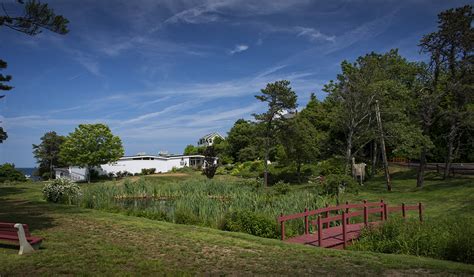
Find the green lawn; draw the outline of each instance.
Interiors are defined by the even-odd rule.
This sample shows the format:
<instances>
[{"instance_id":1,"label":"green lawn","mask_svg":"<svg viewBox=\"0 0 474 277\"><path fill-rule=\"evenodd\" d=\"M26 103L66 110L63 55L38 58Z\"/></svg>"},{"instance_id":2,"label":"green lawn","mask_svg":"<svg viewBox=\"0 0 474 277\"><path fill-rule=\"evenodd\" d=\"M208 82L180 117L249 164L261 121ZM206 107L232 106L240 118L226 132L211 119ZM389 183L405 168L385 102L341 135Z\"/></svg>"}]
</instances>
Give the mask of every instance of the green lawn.
<instances>
[{"instance_id":1,"label":"green lawn","mask_svg":"<svg viewBox=\"0 0 474 277\"><path fill-rule=\"evenodd\" d=\"M12 186L0 185L0 221L29 223L33 234L45 238L42 249L34 254L19 256L15 248L0 247L0 275L50 275L54 274L109 275L149 275L159 273L189 275L198 273L223 274L308 275L320 274L331 275L398 275L433 274L443 276L450 274L474 275L474 265L470 265L419 257L323 249L283 243L277 240L265 239L244 234L226 232L208 228L174 224L119 214L46 203L41 198L41 184L25 183ZM423 191L416 190L413 181L401 178L394 181L394 192L384 193L382 180L373 180L358 195L350 196L351 200L377 200L383 198L390 203L415 203L419 201L426 203L427 216L439 216L447 212L459 214L465 208L472 212L473 179L460 179L448 181L429 180Z\"/></svg>"}]
</instances>

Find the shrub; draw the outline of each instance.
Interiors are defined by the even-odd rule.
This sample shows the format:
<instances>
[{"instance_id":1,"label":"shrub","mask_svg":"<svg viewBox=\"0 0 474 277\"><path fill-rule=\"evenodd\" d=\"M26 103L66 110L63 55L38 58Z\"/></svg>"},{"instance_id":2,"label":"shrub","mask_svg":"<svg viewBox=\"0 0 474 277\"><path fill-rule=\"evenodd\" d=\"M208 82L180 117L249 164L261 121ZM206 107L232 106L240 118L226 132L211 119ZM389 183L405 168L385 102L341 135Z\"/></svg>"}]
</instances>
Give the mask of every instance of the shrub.
<instances>
[{"instance_id":1,"label":"shrub","mask_svg":"<svg viewBox=\"0 0 474 277\"><path fill-rule=\"evenodd\" d=\"M341 158L329 158L329 159L319 162L317 165L319 169L319 175L323 175L324 176L332 174L344 174L345 163L343 159Z\"/></svg>"},{"instance_id":2,"label":"shrub","mask_svg":"<svg viewBox=\"0 0 474 277\"><path fill-rule=\"evenodd\" d=\"M342 194L346 192L352 192L357 191L358 186L356 182L351 178L353 177L343 174L330 174L324 178L324 180L322 183L322 189L325 194L336 197L337 203L339 203L339 199Z\"/></svg>"},{"instance_id":3,"label":"shrub","mask_svg":"<svg viewBox=\"0 0 474 277\"><path fill-rule=\"evenodd\" d=\"M180 224L194 225L198 225L202 222L201 221L198 216L194 214L191 210L185 209L177 209L175 212L175 223Z\"/></svg>"},{"instance_id":4,"label":"shrub","mask_svg":"<svg viewBox=\"0 0 474 277\"><path fill-rule=\"evenodd\" d=\"M156 172L156 168L144 168L141 170L141 174L144 175L150 175L155 173Z\"/></svg>"},{"instance_id":5,"label":"shrub","mask_svg":"<svg viewBox=\"0 0 474 277\"><path fill-rule=\"evenodd\" d=\"M51 183L44 186L43 193L44 199L50 202L68 204L74 204L78 203L78 199L83 195L79 186L68 179L61 178L55 180Z\"/></svg>"},{"instance_id":6,"label":"shrub","mask_svg":"<svg viewBox=\"0 0 474 277\"><path fill-rule=\"evenodd\" d=\"M24 174L20 171L16 169L15 168L14 164L4 163L6 164L1 165L0 168L0 182L11 181L19 181L23 182L27 180Z\"/></svg>"},{"instance_id":7,"label":"shrub","mask_svg":"<svg viewBox=\"0 0 474 277\"><path fill-rule=\"evenodd\" d=\"M290 190L291 189L289 184L282 181L280 181L276 183L273 188L278 194L283 195L287 194Z\"/></svg>"},{"instance_id":8,"label":"shrub","mask_svg":"<svg viewBox=\"0 0 474 277\"><path fill-rule=\"evenodd\" d=\"M227 213L224 218L222 223L221 229L228 231L238 232L242 232L250 234L257 236L269 238L274 238L278 237L275 221L270 219L263 215L247 210L237 211Z\"/></svg>"},{"instance_id":9,"label":"shrub","mask_svg":"<svg viewBox=\"0 0 474 277\"><path fill-rule=\"evenodd\" d=\"M422 223L413 220L405 222L401 220L390 220L380 226L367 228L362 231L360 239L353 244L350 248L354 250L370 251L384 253L392 253L422 256L474 264L474 220L466 218L453 218L445 220L429 220Z\"/></svg>"}]
</instances>

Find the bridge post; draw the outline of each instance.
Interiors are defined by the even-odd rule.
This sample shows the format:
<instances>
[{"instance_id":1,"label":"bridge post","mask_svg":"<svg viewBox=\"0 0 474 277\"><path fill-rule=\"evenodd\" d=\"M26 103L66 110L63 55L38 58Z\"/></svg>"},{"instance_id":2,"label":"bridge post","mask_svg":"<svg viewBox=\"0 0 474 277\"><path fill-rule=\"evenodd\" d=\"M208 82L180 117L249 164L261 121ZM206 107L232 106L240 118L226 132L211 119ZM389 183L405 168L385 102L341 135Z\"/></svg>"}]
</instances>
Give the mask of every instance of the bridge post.
<instances>
[{"instance_id":1,"label":"bridge post","mask_svg":"<svg viewBox=\"0 0 474 277\"><path fill-rule=\"evenodd\" d=\"M388 218L388 210L387 205L385 202L383 207L384 209L384 220L386 221Z\"/></svg>"},{"instance_id":2,"label":"bridge post","mask_svg":"<svg viewBox=\"0 0 474 277\"><path fill-rule=\"evenodd\" d=\"M364 225L367 226L368 226L368 213L367 200L362 201L364 202Z\"/></svg>"},{"instance_id":3,"label":"bridge post","mask_svg":"<svg viewBox=\"0 0 474 277\"><path fill-rule=\"evenodd\" d=\"M327 211L326 210L325 215L326 218L329 217L329 212ZM325 223L325 227L327 228L331 227L328 225L331 223L327 222L329 223ZM325 207L327 207L325 208L329 207L329 204L326 203Z\"/></svg>"},{"instance_id":4,"label":"bridge post","mask_svg":"<svg viewBox=\"0 0 474 277\"><path fill-rule=\"evenodd\" d=\"M308 220L308 216L307 214L308 210L309 209L305 208L304 227L305 225L305 234L309 234L309 227Z\"/></svg>"},{"instance_id":5,"label":"bridge post","mask_svg":"<svg viewBox=\"0 0 474 277\"><path fill-rule=\"evenodd\" d=\"M422 208L422 204L421 202L418 204L419 208L419 214L420 222L424 221L423 220L423 216L422 212L423 206Z\"/></svg>"},{"instance_id":6,"label":"bridge post","mask_svg":"<svg viewBox=\"0 0 474 277\"><path fill-rule=\"evenodd\" d=\"M402 216L405 220L406 216L406 210L405 203L402 203Z\"/></svg>"},{"instance_id":7,"label":"bridge post","mask_svg":"<svg viewBox=\"0 0 474 277\"><path fill-rule=\"evenodd\" d=\"M347 245L346 228L346 214L343 210L342 215L342 223L343 239L343 248L345 249Z\"/></svg>"},{"instance_id":8,"label":"bridge post","mask_svg":"<svg viewBox=\"0 0 474 277\"><path fill-rule=\"evenodd\" d=\"M383 199L379 202L381 202L380 209L381 209L380 216L381 221L384 221L385 218L384 213L384 201Z\"/></svg>"},{"instance_id":9,"label":"bridge post","mask_svg":"<svg viewBox=\"0 0 474 277\"><path fill-rule=\"evenodd\" d=\"M280 223L281 227L280 225L281 229L281 240L283 241L285 238L285 222L283 219ZM281 217L283 217L283 213L281 213Z\"/></svg>"},{"instance_id":10,"label":"bridge post","mask_svg":"<svg viewBox=\"0 0 474 277\"><path fill-rule=\"evenodd\" d=\"M317 220L318 236L318 243L319 247L323 247L322 246L323 233L322 232L323 226L321 222L321 215L318 215Z\"/></svg>"},{"instance_id":11,"label":"bridge post","mask_svg":"<svg viewBox=\"0 0 474 277\"><path fill-rule=\"evenodd\" d=\"M348 213L349 213L349 208L346 206L345 212ZM347 224L351 224L349 222L349 218L347 218ZM346 205L349 205L349 203L350 202L346 201Z\"/></svg>"}]
</instances>

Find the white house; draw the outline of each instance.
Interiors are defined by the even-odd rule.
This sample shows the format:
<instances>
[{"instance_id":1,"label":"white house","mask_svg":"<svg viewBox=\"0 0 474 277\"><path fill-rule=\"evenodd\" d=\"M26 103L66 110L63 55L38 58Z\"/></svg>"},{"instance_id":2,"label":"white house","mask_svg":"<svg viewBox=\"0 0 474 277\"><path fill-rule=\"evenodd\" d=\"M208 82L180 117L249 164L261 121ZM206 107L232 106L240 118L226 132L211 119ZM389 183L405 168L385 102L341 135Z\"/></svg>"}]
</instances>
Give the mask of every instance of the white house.
<instances>
[{"instance_id":1,"label":"white house","mask_svg":"<svg viewBox=\"0 0 474 277\"><path fill-rule=\"evenodd\" d=\"M204 156L200 155L151 155L141 154L139 155L122 157L117 161L112 163L101 165L100 168L94 168L102 175L116 174L118 172L128 172L133 174L142 172L142 169L146 169L155 168L155 173L162 173L170 171L174 168L191 167L198 168L202 166L204 161ZM75 166L71 166L68 168L55 168L55 174L56 178L67 178L76 181L82 181L87 180L87 169Z\"/></svg>"},{"instance_id":2,"label":"white house","mask_svg":"<svg viewBox=\"0 0 474 277\"><path fill-rule=\"evenodd\" d=\"M199 139L198 143L198 147L202 147L211 146L213 145L215 139L218 138L224 139L219 133L213 132L215 133L208 134Z\"/></svg>"}]
</instances>

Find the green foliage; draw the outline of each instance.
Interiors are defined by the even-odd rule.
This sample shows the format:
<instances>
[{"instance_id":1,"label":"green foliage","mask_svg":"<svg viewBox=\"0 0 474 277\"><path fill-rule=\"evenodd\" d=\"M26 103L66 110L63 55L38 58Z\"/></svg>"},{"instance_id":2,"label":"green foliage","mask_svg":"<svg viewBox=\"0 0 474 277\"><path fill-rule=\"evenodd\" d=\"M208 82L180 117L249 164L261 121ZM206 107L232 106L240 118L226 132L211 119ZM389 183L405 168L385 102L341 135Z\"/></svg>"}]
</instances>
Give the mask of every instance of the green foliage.
<instances>
[{"instance_id":1,"label":"green foliage","mask_svg":"<svg viewBox=\"0 0 474 277\"><path fill-rule=\"evenodd\" d=\"M318 175L326 176L332 174L344 174L344 170L345 162L342 158L334 157L327 159L317 163L318 171L319 169L319 173Z\"/></svg>"},{"instance_id":2,"label":"green foliage","mask_svg":"<svg viewBox=\"0 0 474 277\"><path fill-rule=\"evenodd\" d=\"M23 182L26 181L26 178L22 172L16 169L15 168L14 164L4 163L6 164L1 165L0 168L0 183L2 183L8 181L19 181Z\"/></svg>"},{"instance_id":3,"label":"green foliage","mask_svg":"<svg viewBox=\"0 0 474 277\"><path fill-rule=\"evenodd\" d=\"M61 178L55 180L51 183L44 186L43 191L43 196L46 201L56 203L68 204L70 205L78 203L82 195L81 189L78 185L67 179Z\"/></svg>"},{"instance_id":4,"label":"green foliage","mask_svg":"<svg viewBox=\"0 0 474 277\"><path fill-rule=\"evenodd\" d=\"M278 193L279 194L284 195L288 193L291 189L289 184L282 181L278 181L273 187L274 191Z\"/></svg>"},{"instance_id":5,"label":"green foliage","mask_svg":"<svg viewBox=\"0 0 474 277\"><path fill-rule=\"evenodd\" d=\"M414 220L404 221L400 219L394 220L392 219L380 226L367 228L361 233L361 238L350 247L353 250L370 251L384 253L391 253L424 256L435 258L474 264L474 220L471 218L457 218L429 220L422 223Z\"/></svg>"},{"instance_id":6,"label":"green foliage","mask_svg":"<svg viewBox=\"0 0 474 277\"><path fill-rule=\"evenodd\" d=\"M2 142L5 141L8 137L7 132L4 131L3 127L0 127L0 143L4 143ZM1 83L0 85L1 87Z\"/></svg>"},{"instance_id":7,"label":"green foliage","mask_svg":"<svg viewBox=\"0 0 474 277\"><path fill-rule=\"evenodd\" d=\"M54 175L54 168L66 166L59 158L60 147L65 140L64 136L57 135L57 133L53 131L44 134L41 138L41 143L38 145L33 144L33 154L36 159L39 166L37 174L45 179L52 179Z\"/></svg>"},{"instance_id":8,"label":"green foliage","mask_svg":"<svg viewBox=\"0 0 474 277\"><path fill-rule=\"evenodd\" d=\"M342 194L349 192L356 192L359 186L355 180L352 177L345 174L331 174L324 177L324 181L322 183L323 192L328 195L336 198L337 203L340 203L340 198Z\"/></svg>"},{"instance_id":9,"label":"green foliage","mask_svg":"<svg viewBox=\"0 0 474 277\"><path fill-rule=\"evenodd\" d=\"M218 159L216 156L216 154L213 146L208 146L205 151L204 154L205 155L203 169L203 173L208 179L212 179L214 176L219 165L218 163Z\"/></svg>"},{"instance_id":10,"label":"green foliage","mask_svg":"<svg viewBox=\"0 0 474 277\"><path fill-rule=\"evenodd\" d=\"M179 182L174 179L156 178L142 178L135 182L128 180L120 183L98 184L85 187L81 205L88 208L101 209L116 212L123 212L131 214L140 214L148 218L154 218L154 214L161 220L186 224L194 224L216 228L223 228L224 216L236 211L248 210L257 214L258 221L263 216L267 219L263 222L270 222L275 227L275 215L282 213L291 213L302 212L304 208L315 209L324 206L329 199L312 191L290 190L284 194L262 189L262 179L248 179L241 181L216 181L194 175L191 179ZM287 225L287 235L298 233L302 227L302 222L294 222ZM258 231L251 230L255 235Z\"/></svg>"},{"instance_id":11,"label":"green foliage","mask_svg":"<svg viewBox=\"0 0 474 277\"><path fill-rule=\"evenodd\" d=\"M46 29L59 34L68 34L68 26L69 21L64 17L60 15L56 15L53 10L48 5L35 0L29 0L24 6L24 11L22 16L11 16L7 14L0 16L0 27L5 26L11 29L30 35L36 35L41 33L41 29ZM24 1L17 1L22 5Z\"/></svg>"},{"instance_id":12,"label":"green foliage","mask_svg":"<svg viewBox=\"0 0 474 277\"><path fill-rule=\"evenodd\" d=\"M184 150L184 155L194 155L203 154L205 149L205 147L199 147L192 145L187 145L185 149Z\"/></svg>"},{"instance_id":13,"label":"green foliage","mask_svg":"<svg viewBox=\"0 0 474 277\"><path fill-rule=\"evenodd\" d=\"M61 146L60 155L61 159L71 165L89 168L116 161L123 156L124 152L120 138L118 136L114 136L107 125L103 124L81 124L74 132L69 134L69 135Z\"/></svg>"},{"instance_id":14,"label":"green foliage","mask_svg":"<svg viewBox=\"0 0 474 277\"><path fill-rule=\"evenodd\" d=\"M261 237L270 238L278 238L277 228L275 220L271 220L267 217L258 213L247 210L243 210L241 211L236 211L227 213L223 220L222 227L223 230L237 232L242 232L250 234Z\"/></svg>"},{"instance_id":15,"label":"green foliage","mask_svg":"<svg viewBox=\"0 0 474 277\"><path fill-rule=\"evenodd\" d=\"M156 168L147 168L149 169L144 168L141 170L141 174L144 175L150 175L155 174L156 170Z\"/></svg>"}]
</instances>

